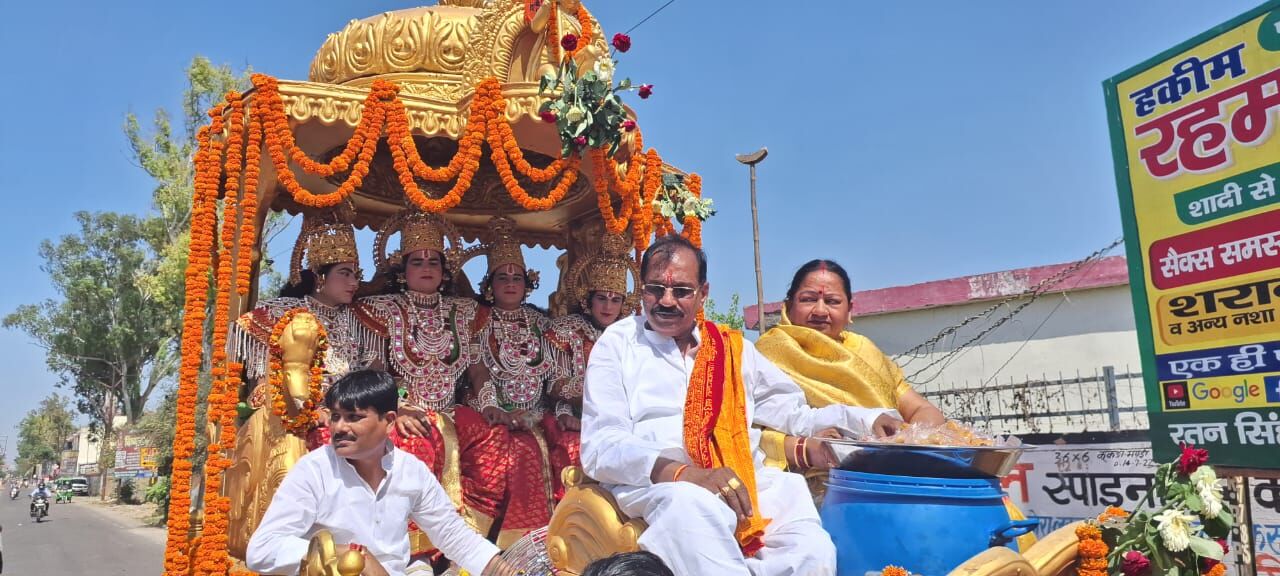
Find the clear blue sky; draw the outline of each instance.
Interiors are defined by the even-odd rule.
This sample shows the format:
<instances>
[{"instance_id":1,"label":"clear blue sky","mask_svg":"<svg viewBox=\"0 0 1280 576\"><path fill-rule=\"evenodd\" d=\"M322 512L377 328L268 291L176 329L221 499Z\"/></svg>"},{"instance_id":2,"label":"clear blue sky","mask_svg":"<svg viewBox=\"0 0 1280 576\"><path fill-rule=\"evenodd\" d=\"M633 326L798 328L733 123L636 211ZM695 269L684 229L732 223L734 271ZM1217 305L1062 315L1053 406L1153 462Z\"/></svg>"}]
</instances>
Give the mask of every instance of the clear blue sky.
<instances>
[{"instance_id":1,"label":"clear blue sky","mask_svg":"<svg viewBox=\"0 0 1280 576\"><path fill-rule=\"evenodd\" d=\"M1121 235L1100 82L1104 79L1257 4L1241 0L1148 2L1105 0L1065 2L792 2L679 0L633 33L635 47L621 59L621 73L656 86L653 99L632 99L649 143L676 165L701 173L720 213L705 228L713 296L723 304L734 291L753 304L754 284L747 171L732 156L768 145L771 155L760 167L758 184L766 300L780 299L793 270L811 257L834 258L850 269L858 290L1077 259ZM305 79L311 58L326 36L349 21L415 3L277 0L254 2L8 2L0 52L6 55L0 101L0 238L7 260L0 314L52 295L35 250L40 240L71 232L73 210L145 211L153 184L131 161L121 126L129 110L148 118L157 106L177 110L187 64L195 54L285 78ZM21 333L0 330L1 436L7 435L12 458L16 423L57 381L45 368L42 352ZM610 35L632 26L666 0L595 0L587 3ZM548 269L551 259L541 256L530 262Z\"/></svg>"}]
</instances>

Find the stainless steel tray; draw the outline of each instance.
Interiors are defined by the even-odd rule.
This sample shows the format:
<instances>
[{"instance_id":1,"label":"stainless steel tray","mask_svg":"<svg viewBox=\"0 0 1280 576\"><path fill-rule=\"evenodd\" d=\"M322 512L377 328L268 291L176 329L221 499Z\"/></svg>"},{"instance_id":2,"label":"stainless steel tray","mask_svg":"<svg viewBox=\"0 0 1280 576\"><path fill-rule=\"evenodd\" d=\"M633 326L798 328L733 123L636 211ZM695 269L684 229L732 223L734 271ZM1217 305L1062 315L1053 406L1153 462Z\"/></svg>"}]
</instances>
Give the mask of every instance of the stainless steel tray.
<instances>
[{"instance_id":1,"label":"stainless steel tray","mask_svg":"<svg viewBox=\"0 0 1280 576\"><path fill-rule=\"evenodd\" d=\"M966 478L1001 477L1009 473L1020 457L1023 451L1033 447L1028 445L1008 446L985 446L963 447L915 445L844 439L814 438L829 444L839 462L838 468L843 470L905 476Z\"/></svg>"}]
</instances>

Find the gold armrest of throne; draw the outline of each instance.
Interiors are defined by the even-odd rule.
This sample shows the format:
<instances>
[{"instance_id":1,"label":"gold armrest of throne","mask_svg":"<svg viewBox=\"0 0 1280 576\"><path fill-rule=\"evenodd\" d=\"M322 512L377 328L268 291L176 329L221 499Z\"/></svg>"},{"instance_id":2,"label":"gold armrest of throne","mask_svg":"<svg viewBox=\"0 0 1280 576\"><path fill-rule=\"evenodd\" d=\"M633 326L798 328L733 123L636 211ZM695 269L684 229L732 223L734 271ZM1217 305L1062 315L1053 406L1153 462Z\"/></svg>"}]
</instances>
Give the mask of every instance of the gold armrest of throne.
<instances>
[{"instance_id":1,"label":"gold armrest of throne","mask_svg":"<svg viewBox=\"0 0 1280 576\"><path fill-rule=\"evenodd\" d=\"M627 517L620 509L611 493L585 474L581 468L576 466L563 469L562 478L566 489L564 498L555 508L548 530L546 545L550 560L561 573L570 576L579 576L591 562L618 553L639 551L638 539L648 525L641 519Z\"/></svg>"},{"instance_id":2,"label":"gold armrest of throne","mask_svg":"<svg viewBox=\"0 0 1280 576\"><path fill-rule=\"evenodd\" d=\"M952 571L948 576L1071 576L1077 573L1078 563L1078 540L1074 532L1081 523L1077 522L1059 529L1038 541L1022 554L1003 546L990 548L968 560Z\"/></svg>"},{"instance_id":3,"label":"gold armrest of throne","mask_svg":"<svg viewBox=\"0 0 1280 576\"><path fill-rule=\"evenodd\" d=\"M300 565L299 576L358 576L364 569L364 559L361 553L353 550L339 551L331 533L327 530L321 530L311 538L309 548Z\"/></svg>"}]
</instances>

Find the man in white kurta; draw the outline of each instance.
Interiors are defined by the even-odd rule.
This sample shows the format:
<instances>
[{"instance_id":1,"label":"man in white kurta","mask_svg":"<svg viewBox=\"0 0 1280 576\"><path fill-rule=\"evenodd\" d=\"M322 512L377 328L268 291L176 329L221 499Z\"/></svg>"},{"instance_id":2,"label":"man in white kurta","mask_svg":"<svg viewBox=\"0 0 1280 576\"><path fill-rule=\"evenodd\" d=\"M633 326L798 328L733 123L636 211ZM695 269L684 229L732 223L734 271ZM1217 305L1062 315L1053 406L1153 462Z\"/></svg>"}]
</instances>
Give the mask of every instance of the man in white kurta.
<instances>
[{"instance_id":1,"label":"man in white kurta","mask_svg":"<svg viewBox=\"0 0 1280 576\"><path fill-rule=\"evenodd\" d=\"M684 406L700 337L691 318L705 296L705 258L685 243L658 241L645 256L643 271L645 315L619 320L599 338L590 356L586 376L582 436L582 461L585 472L613 492L624 514L642 517L650 525L640 538L640 547L658 554L678 575L795 576L834 575L836 554L831 539L823 529L802 476L765 467L759 445L760 432L753 428L750 433L760 515L771 520L763 535L763 549L745 559L734 533L740 517L726 502L732 495L725 488L743 485L732 480L720 490L706 480L712 471L691 469L683 438ZM836 406L815 409L807 405L802 390L744 340L741 366L746 395L746 421L802 437L832 426L853 433L866 433L893 417L893 411ZM664 337L677 325L683 333Z\"/></svg>"}]
</instances>

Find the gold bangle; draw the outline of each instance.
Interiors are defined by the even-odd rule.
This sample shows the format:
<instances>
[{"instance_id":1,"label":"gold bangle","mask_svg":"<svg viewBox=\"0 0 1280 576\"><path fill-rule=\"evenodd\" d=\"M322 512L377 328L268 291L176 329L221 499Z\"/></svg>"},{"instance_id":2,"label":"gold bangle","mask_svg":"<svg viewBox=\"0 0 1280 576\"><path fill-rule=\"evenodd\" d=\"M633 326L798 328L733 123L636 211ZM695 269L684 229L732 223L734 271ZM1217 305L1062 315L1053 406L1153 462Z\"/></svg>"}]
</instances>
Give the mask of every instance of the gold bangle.
<instances>
[{"instance_id":1,"label":"gold bangle","mask_svg":"<svg viewBox=\"0 0 1280 576\"><path fill-rule=\"evenodd\" d=\"M675 482L679 481L680 475L691 465L687 464L682 464L684 465L679 466L673 474L672 481Z\"/></svg>"}]
</instances>

